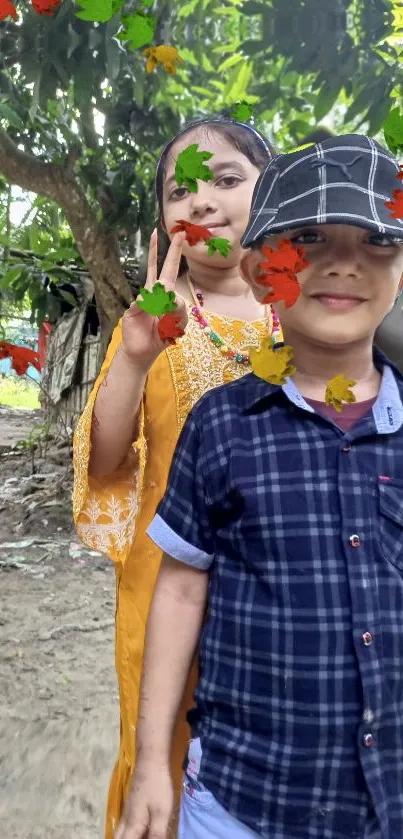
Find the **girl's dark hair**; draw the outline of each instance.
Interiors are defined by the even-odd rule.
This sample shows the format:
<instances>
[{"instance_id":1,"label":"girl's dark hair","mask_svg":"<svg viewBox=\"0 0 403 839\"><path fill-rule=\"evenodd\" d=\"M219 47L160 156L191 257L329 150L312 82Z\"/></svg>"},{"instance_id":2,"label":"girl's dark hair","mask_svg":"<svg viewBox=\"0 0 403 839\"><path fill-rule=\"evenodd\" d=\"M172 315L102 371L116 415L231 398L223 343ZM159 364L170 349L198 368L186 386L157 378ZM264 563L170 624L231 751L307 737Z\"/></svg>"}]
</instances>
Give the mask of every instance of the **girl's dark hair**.
<instances>
[{"instance_id":1,"label":"girl's dark hair","mask_svg":"<svg viewBox=\"0 0 403 839\"><path fill-rule=\"evenodd\" d=\"M238 122L229 118L215 115L194 120L186 124L182 130L166 145L162 152L158 162L155 180L155 190L158 207L158 218L156 223L158 234L158 276L159 276L170 245L170 239L163 227L163 189L167 158L172 147L178 139L196 128L204 126L223 136L232 146L246 156L252 164L262 171L275 153L274 148L264 135L248 124ZM182 257L179 268L178 277L188 271L188 264L186 258Z\"/></svg>"}]
</instances>

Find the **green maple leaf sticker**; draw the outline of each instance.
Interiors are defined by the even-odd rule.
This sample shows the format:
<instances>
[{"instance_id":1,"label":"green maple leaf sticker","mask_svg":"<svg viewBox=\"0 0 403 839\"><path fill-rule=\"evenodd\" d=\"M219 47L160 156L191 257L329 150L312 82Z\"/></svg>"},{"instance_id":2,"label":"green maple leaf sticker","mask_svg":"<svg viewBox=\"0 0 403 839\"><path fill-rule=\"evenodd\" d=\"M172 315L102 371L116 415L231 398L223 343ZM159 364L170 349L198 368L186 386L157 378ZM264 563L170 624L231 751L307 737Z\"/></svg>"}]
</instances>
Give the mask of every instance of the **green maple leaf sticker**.
<instances>
[{"instance_id":1,"label":"green maple leaf sticker","mask_svg":"<svg viewBox=\"0 0 403 839\"><path fill-rule=\"evenodd\" d=\"M78 4L82 7L80 12L76 12L76 17L83 20L104 23L110 20L124 5L124 0L120 1L121 0L78 0Z\"/></svg>"},{"instance_id":2,"label":"green maple leaf sticker","mask_svg":"<svg viewBox=\"0 0 403 839\"><path fill-rule=\"evenodd\" d=\"M205 242L208 249L208 256L212 255L218 251L222 256L227 257L229 252L232 248L230 241L224 238L218 237L213 237Z\"/></svg>"},{"instance_id":3,"label":"green maple leaf sticker","mask_svg":"<svg viewBox=\"0 0 403 839\"><path fill-rule=\"evenodd\" d=\"M392 154L396 154L398 152L403 151L403 114L401 114L399 108L393 108L390 112L383 126L385 141Z\"/></svg>"},{"instance_id":4,"label":"green maple leaf sticker","mask_svg":"<svg viewBox=\"0 0 403 839\"><path fill-rule=\"evenodd\" d=\"M198 151L198 144L191 144L178 155L175 170L175 177L178 187L181 187L184 183L190 192L197 192L197 178L207 182L213 178L213 174L209 167L204 164L204 160L209 160L214 154L204 151Z\"/></svg>"},{"instance_id":5,"label":"green maple leaf sticker","mask_svg":"<svg viewBox=\"0 0 403 839\"><path fill-rule=\"evenodd\" d=\"M244 101L236 103L236 104L231 114L232 118L240 122L247 122L251 118L252 114L252 106Z\"/></svg>"},{"instance_id":6,"label":"green maple leaf sticker","mask_svg":"<svg viewBox=\"0 0 403 839\"><path fill-rule=\"evenodd\" d=\"M176 297L174 290L167 292L164 287L160 282L154 284L151 292L144 288L141 289L142 299L136 298L136 305L149 314L156 316L160 316L169 312L177 308Z\"/></svg>"},{"instance_id":7,"label":"green maple leaf sticker","mask_svg":"<svg viewBox=\"0 0 403 839\"><path fill-rule=\"evenodd\" d=\"M141 10L135 14L126 16L122 16L121 20L125 28L116 37L123 41L128 41L131 47L134 49L144 46L153 40L155 29L155 16L146 16Z\"/></svg>"}]
</instances>

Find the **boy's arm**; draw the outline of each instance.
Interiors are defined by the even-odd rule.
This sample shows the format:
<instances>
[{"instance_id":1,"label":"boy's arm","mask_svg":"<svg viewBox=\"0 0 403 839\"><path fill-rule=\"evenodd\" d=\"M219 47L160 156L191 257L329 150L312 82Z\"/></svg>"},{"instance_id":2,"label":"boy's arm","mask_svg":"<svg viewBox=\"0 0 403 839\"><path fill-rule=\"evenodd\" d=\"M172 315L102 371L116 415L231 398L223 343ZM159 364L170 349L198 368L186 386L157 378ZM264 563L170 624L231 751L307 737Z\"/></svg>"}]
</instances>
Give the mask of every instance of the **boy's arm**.
<instances>
[{"instance_id":1,"label":"boy's arm","mask_svg":"<svg viewBox=\"0 0 403 839\"><path fill-rule=\"evenodd\" d=\"M169 766L172 735L177 715L197 646L206 606L208 579L208 572L183 563L165 554L154 593L147 625L137 733L137 769L143 762Z\"/></svg>"},{"instance_id":2,"label":"boy's arm","mask_svg":"<svg viewBox=\"0 0 403 839\"><path fill-rule=\"evenodd\" d=\"M197 644L205 612L209 572L192 567L164 554L161 569L154 592L147 625L143 665L137 733L137 750L136 765L124 807L122 819L114 835L116 839L144 839L144 835L156 839L167 839L171 836L170 825L173 815L174 795L170 771L170 759L171 743L175 722Z\"/></svg>"},{"instance_id":3,"label":"boy's arm","mask_svg":"<svg viewBox=\"0 0 403 839\"><path fill-rule=\"evenodd\" d=\"M209 575L208 571L215 559L214 535L210 525L205 474L205 449L195 417L190 414L186 421L173 458L166 492L156 514L147 531L148 535L165 553L154 593L147 625L139 713L136 737L137 755L136 764L122 818L114 839L167 839L174 803L174 794L170 770L171 743L177 716L204 619Z\"/></svg>"}]
</instances>

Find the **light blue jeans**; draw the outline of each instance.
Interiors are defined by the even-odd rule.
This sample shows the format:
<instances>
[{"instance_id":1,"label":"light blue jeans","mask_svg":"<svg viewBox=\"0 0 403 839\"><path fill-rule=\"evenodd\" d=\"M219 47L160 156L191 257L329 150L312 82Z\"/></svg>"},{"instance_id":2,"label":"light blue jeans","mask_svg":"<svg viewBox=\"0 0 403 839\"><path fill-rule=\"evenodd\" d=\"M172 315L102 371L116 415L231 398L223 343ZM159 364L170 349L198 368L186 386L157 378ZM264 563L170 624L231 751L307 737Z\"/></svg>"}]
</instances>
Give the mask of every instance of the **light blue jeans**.
<instances>
[{"instance_id":1,"label":"light blue jeans","mask_svg":"<svg viewBox=\"0 0 403 839\"><path fill-rule=\"evenodd\" d=\"M198 780L198 774L202 752L200 739L192 740L189 749L189 763L181 800L178 839L257 839L259 835L230 815L217 800L212 793L203 786Z\"/></svg>"}]
</instances>

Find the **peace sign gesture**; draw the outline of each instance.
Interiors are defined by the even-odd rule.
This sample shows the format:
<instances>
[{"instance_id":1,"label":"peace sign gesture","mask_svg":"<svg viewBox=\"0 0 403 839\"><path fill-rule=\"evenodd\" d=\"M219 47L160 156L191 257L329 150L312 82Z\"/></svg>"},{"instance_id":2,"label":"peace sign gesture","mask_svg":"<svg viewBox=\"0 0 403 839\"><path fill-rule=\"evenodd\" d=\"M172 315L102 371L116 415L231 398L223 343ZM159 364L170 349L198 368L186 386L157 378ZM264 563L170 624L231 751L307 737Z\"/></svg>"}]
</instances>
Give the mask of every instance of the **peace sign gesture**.
<instances>
[{"instance_id":1,"label":"peace sign gesture","mask_svg":"<svg viewBox=\"0 0 403 839\"><path fill-rule=\"evenodd\" d=\"M169 345L167 341L161 341L158 332L158 318L147 313L133 302L128 310L124 314L122 322L122 349L134 365L140 369L143 373L147 373L158 356ZM184 243L186 235L183 231L173 237L158 281L164 286L167 292L175 290L176 282ZM145 288L150 292L157 281L157 233L155 229L150 240L148 259L147 277ZM177 308L174 316L178 318L178 326L185 330L188 321L186 306L184 299L176 295Z\"/></svg>"}]
</instances>

